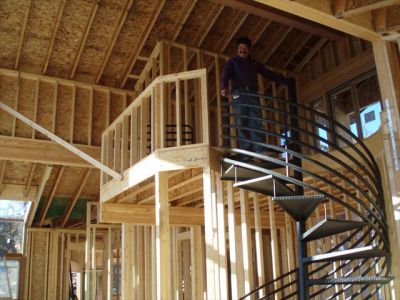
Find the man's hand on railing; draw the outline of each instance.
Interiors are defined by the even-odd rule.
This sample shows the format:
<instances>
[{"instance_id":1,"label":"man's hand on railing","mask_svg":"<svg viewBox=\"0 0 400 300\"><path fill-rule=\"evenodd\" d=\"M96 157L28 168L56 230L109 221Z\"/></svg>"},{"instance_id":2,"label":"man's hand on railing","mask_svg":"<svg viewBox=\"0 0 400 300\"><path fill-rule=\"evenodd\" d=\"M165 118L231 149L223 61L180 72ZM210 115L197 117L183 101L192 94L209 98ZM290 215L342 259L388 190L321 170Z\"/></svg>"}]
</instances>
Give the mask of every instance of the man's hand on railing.
<instances>
[{"instance_id":1,"label":"man's hand on railing","mask_svg":"<svg viewBox=\"0 0 400 300\"><path fill-rule=\"evenodd\" d=\"M222 89L221 90L221 96L226 97L227 97L227 90L228 89L224 88Z\"/></svg>"}]
</instances>

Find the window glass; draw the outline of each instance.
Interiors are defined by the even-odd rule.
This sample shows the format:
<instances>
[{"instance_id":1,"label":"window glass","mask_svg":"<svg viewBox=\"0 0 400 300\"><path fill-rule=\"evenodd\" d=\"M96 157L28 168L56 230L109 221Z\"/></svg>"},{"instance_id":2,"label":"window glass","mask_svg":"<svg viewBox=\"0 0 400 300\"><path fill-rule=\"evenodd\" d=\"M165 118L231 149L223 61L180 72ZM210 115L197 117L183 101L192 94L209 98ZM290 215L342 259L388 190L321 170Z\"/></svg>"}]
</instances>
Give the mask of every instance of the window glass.
<instances>
[{"instance_id":1,"label":"window glass","mask_svg":"<svg viewBox=\"0 0 400 300\"><path fill-rule=\"evenodd\" d=\"M18 299L19 275L19 271L20 265L18 260L5 259L5 257L0 257L0 299Z\"/></svg>"},{"instance_id":2,"label":"window glass","mask_svg":"<svg viewBox=\"0 0 400 300\"><path fill-rule=\"evenodd\" d=\"M7 253L22 253L23 249L24 223L30 207L30 202L19 201L1 200L0 203L0 255Z\"/></svg>"},{"instance_id":3,"label":"window glass","mask_svg":"<svg viewBox=\"0 0 400 300\"><path fill-rule=\"evenodd\" d=\"M367 78L356 84L357 98L359 102L360 112L360 119L363 139L369 137L379 129L381 125L380 114L381 110L380 97L380 92L377 77L374 75Z\"/></svg>"}]
</instances>

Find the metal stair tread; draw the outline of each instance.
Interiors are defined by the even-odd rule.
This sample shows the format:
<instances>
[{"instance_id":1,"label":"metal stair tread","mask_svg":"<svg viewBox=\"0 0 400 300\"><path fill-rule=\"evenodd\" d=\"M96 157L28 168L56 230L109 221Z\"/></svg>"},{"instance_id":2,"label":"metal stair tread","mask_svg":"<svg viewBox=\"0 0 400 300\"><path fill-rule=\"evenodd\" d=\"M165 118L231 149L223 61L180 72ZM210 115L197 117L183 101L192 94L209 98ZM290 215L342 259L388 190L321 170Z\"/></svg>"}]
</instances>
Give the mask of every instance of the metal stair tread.
<instances>
[{"instance_id":1,"label":"metal stair tread","mask_svg":"<svg viewBox=\"0 0 400 300\"><path fill-rule=\"evenodd\" d=\"M309 285L324 285L345 284L386 284L393 280L393 277L389 277L369 276L362 276L358 277L343 277L337 278L315 279L309 279L308 282Z\"/></svg>"},{"instance_id":2,"label":"metal stair tread","mask_svg":"<svg viewBox=\"0 0 400 300\"><path fill-rule=\"evenodd\" d=\"M366 258L381 257L386 256L387 252L383 250L376 248L372 246L366 246L362 247L334 252L310 256L303 258L304 263L315 263L327 261L347 260L354 259Z\"/></svg>"},{"instance_id":3,"label":"metal stair tread","mask_svg":"<svg viewBox=\"0 0 400 300\"><path fill-rule=\"evenodd\" d=\"M222 170L220 179L223 180L247 180L256 177L265 176L266 174L249 169L244 168L223 160L221 160L221 164Z\"/></svg>"},{"instance_id":4,"label":"metal stair tread","mask_svg":"<svg viewBox=\"0 0 400 300\"><path fill-rule=\"evenodd\" d=\"M351 230L360 228L366 225L368 223L356 221L342 220L328 218L323 220L305 232L302 236L302 240L306 242L321 238L332 235L344 232Z\"/></svg>"},{"instance_id":5,"label":"metal stair tread","mask_svg":"<svg viewBox=\"0 0 400 300\"><path fill-rule=\"evenodd\" d=\"M319 194L317 195L301 195L283 196L273 197L273 200L293 218L296 220L307 219L308 217L325 197L323 194Z\"/></svg>"},{"instance_id":6,"label":"metal stair tread","mask_svg":"<svg viewBox=\"0 0 400 300\"><path fill-rule=\"evenodd\" d=\"M264 174L264 175L259 177L246 180L235 183L234 186L235 187L246 189L267 195L278 195L282 196L295 195L295 192L273 176Z\"/></svg>"}]
</instances>

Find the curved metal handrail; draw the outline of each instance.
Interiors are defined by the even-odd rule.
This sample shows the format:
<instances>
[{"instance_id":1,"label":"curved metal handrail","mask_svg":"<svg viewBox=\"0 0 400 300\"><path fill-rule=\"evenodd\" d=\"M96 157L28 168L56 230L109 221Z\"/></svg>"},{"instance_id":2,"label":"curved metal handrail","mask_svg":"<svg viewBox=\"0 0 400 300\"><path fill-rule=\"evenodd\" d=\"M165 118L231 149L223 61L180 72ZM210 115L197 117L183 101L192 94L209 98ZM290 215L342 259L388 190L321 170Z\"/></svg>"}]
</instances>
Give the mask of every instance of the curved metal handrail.
<instances>
[{"instance_id":1,"label":"curved metal handrail","mask_svg":"<svg viewBox=\"0 0 400 300\"><path fill-rule=\"evenodd\" d=\"M245 125L239 126L229 123L222 123L222 140L230 145L233 141L237 143L244 142L262 147L267 150L272 150L292 158L284 160L247 150L221 145L225 149L231 152L272 163L286 170L287 174L279 170L262 168L262 164L252 163L228 158L228 162L234 163L238 166L273 176L288 184L300 187L308 192L323 194L329 199L351 212L369 226L354 231L335 246L327 250L326 253L336 251L342 248L351 249L361 245L374 245L379 249L389 250L389 242L385 214L381 178L377 164L365 144L347 128L325 114L304 105L290 102L279 98L246 91L237 93L242 96L261 98L277 103L277 105L260 105L235 103L235 105L274 114L274 118L266 119L249 115L241 116L242 119L255 120L266 128L251 128ZM367 267L363 267L369 259L363 259L360 264L347 272L346 277L359 273L366 275L378 265L380 270L375 270L375 275L390 274L390 257L377 258ZM241 138L228 134L233 129L248 133L251 132L264 136L266 141L270 139L280 139L284 141L284 145L279 145L268 142L259 142L246 138ZM345 261L332 270L327 270L332 263L322 263L309 275L325 272L322 278L326 278L349 267L351 261ZM313 144L308 143L309 139L326 144L332 149L337 150L337 154L346 159L350 164ZM243 299L290 275L298 269L295 269L259 287L242 298ZM300 177L290 176L290 172L307 176L318 182L323 182L329 189L324 190L314 183L304 182ZM313 151L326 159L317 159L301 152L301 148ZM314 131L319 128L325 130L333 140L323 138ZM316 288L311 296L317 296L332 286ZM232 119L236 113L222 112L220 117ZM267 299L279 290L268 292L263 299ZM365 284L360 287L360 294L369 286ZM377 293L382 286L378 284L372 294ZM345 149L338 145L338 141L348 147ZM331 127L326 127L320 122L322 120ZM284 130L270 130L270 126ZM342 171L337 170L333 165L334 162ZM293 280L285 285L295 284ZM226 103L221 105L227 107L230 103ZM321 119L317 123L315 116ZM338 129L345 134L338 134ZM299 126L297 122L301 122L303 126ZM334 293L340 295L344 291ZM306 166L300 162L307 162ZM289 131L291 134L282 134ZM371 235L368 230L373 230ZM279 108L283 105L285 109Z\"/></svg>"}]
</instances>

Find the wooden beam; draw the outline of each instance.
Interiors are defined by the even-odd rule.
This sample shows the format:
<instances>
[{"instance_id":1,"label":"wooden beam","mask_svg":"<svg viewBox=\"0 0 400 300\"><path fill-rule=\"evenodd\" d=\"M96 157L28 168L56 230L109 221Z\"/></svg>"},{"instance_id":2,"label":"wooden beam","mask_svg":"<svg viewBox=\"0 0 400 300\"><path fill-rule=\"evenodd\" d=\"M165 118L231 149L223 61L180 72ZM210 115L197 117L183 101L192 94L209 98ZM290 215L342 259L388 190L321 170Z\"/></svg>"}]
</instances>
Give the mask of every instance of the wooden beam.
<instances>
[{"instance_id":1,"label":"wooden beam","mask_svg":"<svg viewBox=\"0 0 400 300\"><path fill-rule=\"evenodd\" d=\"M74 77L76 69L80 59L83 50L90 30L95 17L98 10L100 1L96 0L94 0L92 5L91 10L87 24L86 24L84 32L81 38L78 50L75 56L73 66L70 74L69 77L71 79Z\"/></svg>"},{"instance_id":2,"label":"wooden beam","mask_svg":"<svg viewBox=\"0 0 400 300\"><path fill-rule=\"evenodd\" d=\"M100 169L114 178L118 179L122 179L121 175L100 162L79 149L71 144L65 141L56 135L52 133L43 127L32 121L16 111L10 108L6 105L4 103L0 103L0 107L7 112L16 117L20 120L34 128L39 131L46 136L60 145L73 153L96 167Z\"/></svg>"},{"instance_id":3,"label":"wooden beam","mask_svg":"<svg viewBox=\"0 0 400 300\"><path fill-rule=\"evenodd\" d=\"M390 6L398 5L400 4L400 0L380 0L382 1L378 1L365 5L363 5L345 10L342 14L342 17L345 18L358 14L363 14L371 11L378 10L383 8L387 8Z\"/></svg>"},{"instance_id":4,"label":"wooden beam","mask_svg":"<svg viewBox=\"0 0 400 300\"><path fill-rule=\"evenodd\" d=\"M93 168L94 166L83 160L71 152L54 142L45 140L35 140L27 138L21 138L4 136L0 136L0 160L23 161L37 163L72 166L79 167ZM98 160L100 159L100 147L75 145L77 148Z\"/></svg>"},{"instance_id":5,"label":"wooden beam","mask_svg":"<svg viewBox=\"0 0 400 300\"><path fill-rule=\"evenodd\" d=\"M126 69L123 71L121 79L120 87L123 88L133 67L136 63L137 57L140 53L157 19L164 5L166 0L157 0L157 1L150 17L147 22L144 26L144 30L143 30L139 39L139 43L136 44L136 46L130 54Z\"/></svg>"},{"instance_id":6,"label":"wooden beam","mask_svg":"<svg viewBox=\"0 0 400 300\"><path fill-rule=\"evenodd\" d=\"M360 16L355 16L348 19L339 19L334 16L331 11L331 0L325 0L313 1L305 0L285 1L277 0L253 0L256 2L277 9L326 26L331 28L337 31L341 31L357 37L371 41L377 40L381 38L380 35L374 32L369 16L364 15ZM322 35L315 32L309 31L314 34L330 39L327 35ZM343 38L343 34L334 32L335 36L339 35ZM299 29L302 27L294 26Z\"/></svg>"},{"instance_id":7,"label":"wooden beam","mask_svg":"<svg viewBox=\"0 0 400 300\"><path fill-rule=\"evenodd\" d=\"M38 224L40 228L43 224L46 217L47 213L52 201L55 194L58 186L62 177L65 167L63 166L62 165L59 169L49 195L44 201L45 201L39 217L39 221Z\"/></svg>"},{"instance_id":8,"label":"wooden beam","mask_svg":"<svg viewBox=\"0 0 400 300\"><path fill-rule=\"evenodd\" d=\"M42 72L44 75L47 71L47 70L51 55L54 45L56 34L58 30L61 18L62 17L66 1L67 0L62 0L60 6L56 20L56 21L53 32L51 37L49 47L46 56L45 62L43 67Z\"/></svg>"},{"instance_id":9,"label":"wooden beam","mask_svg":"<svg viewBox=\"0 0 400 300\"><path fill-rule=\"evenodd\" d=\"M64 213L61 225L61 227L65 227L66 224L71 214L73 209L81 194L83 189L84 188L89 177L91 172L91 169L87 169L83 175L81 179L80 183L78 187L75 191L74 194L70 200Z\"/></svg>"},{"instance_id":10,"label":"wooden beam","mask_svg":"<svg viewBox=\"0 0 400 300\"><path fill-rule=\"evenodd\" d=\"M206 37L220 15L224 7L225 6L221 5L215 4L214 6L207 16L198 33L193 39L193 43L196 47L200 47ZM189 62L192 61L190 57Z\"/></svg>"},{"instance_id":11,"label":"wooden beam","mask_svg":"<svg viewBox=\"0 0 400 300\"><path fill-rule=\"evenodd\" d=\"M102 222L111 223L124 223L128 221L133 224L140 225L155 225L155 209L154 205L144 205L121 203L101 203L100 208L100 218ZM204 225L204 218L203 209L201 208L182 207L170 206L169 209L169 223L176 226L181 225L189 226L200 225Z\"/></svg>"},{"instance_id":12,"label":"wooden beam","mask_svg":"<svg viewBox=\"0 0 400 300\"><path fill-rule=\"evenodd\" d=\"M273 11L258 3L257 2L271 6L274 6L269 2L278 2L276 5L279 10L279 3L280 2L288 2L290 1L272 0L273 1L266 0L265 3L261 0L249 1L251 0L213 0L214 2L219 3L238 10L245 11L263 18L273 21L277 22L286 26L291 27L323 37L333 40L340 40L344 37L341 33L329 30L305 20L293 17L286 14L282 14L278 11ZM285 9L280 9L281 10L285 11Z\"/></svg>"},{"instance_id":13,"label":"wooden beam","mask_svg":"<svg viewBox=\"0 0 400 300\"><path fill-rule=\"evenodd\" d=\"M168 172L157 172L155 176L156 212L155 210L156 226L156 257L157 279L157 300L168 299L171 297L171 281L172 275L170 262L171 260L171 246L170 233L169 210L168 191L167 193L168 181Z\"/></svg>"},{"instance_id":14,"label":"wooden beam","mask_svg":"<svg viewBox=\"0 0 400 300\"><path fill-rule=\"evenodd\" d=\"M21 33L20 36L18 44L16 59L14 67L14 69L18 69L19 67L20 56L24 39L26 27L30 11L31 5L31 0L27 0L27 8L25 12L24 19L22 25Z\"/></svg>"},{"instance_id":15,"label":"wooden beam","mask_svg":"<svg viewBox=\"0 0 400 300\"><path fill-rule=\"evenodd\" d=\"M135 299L134 291L135 283L135 261L134 250L136 246L135 241L135 225L127 223L122 223L122 238L121 236L122 243L121 247L122 249L122 253L121 257L122 259L121 263L122 267L121 281L122 288L121 299Z\"/></svg>"}]
</instances>

